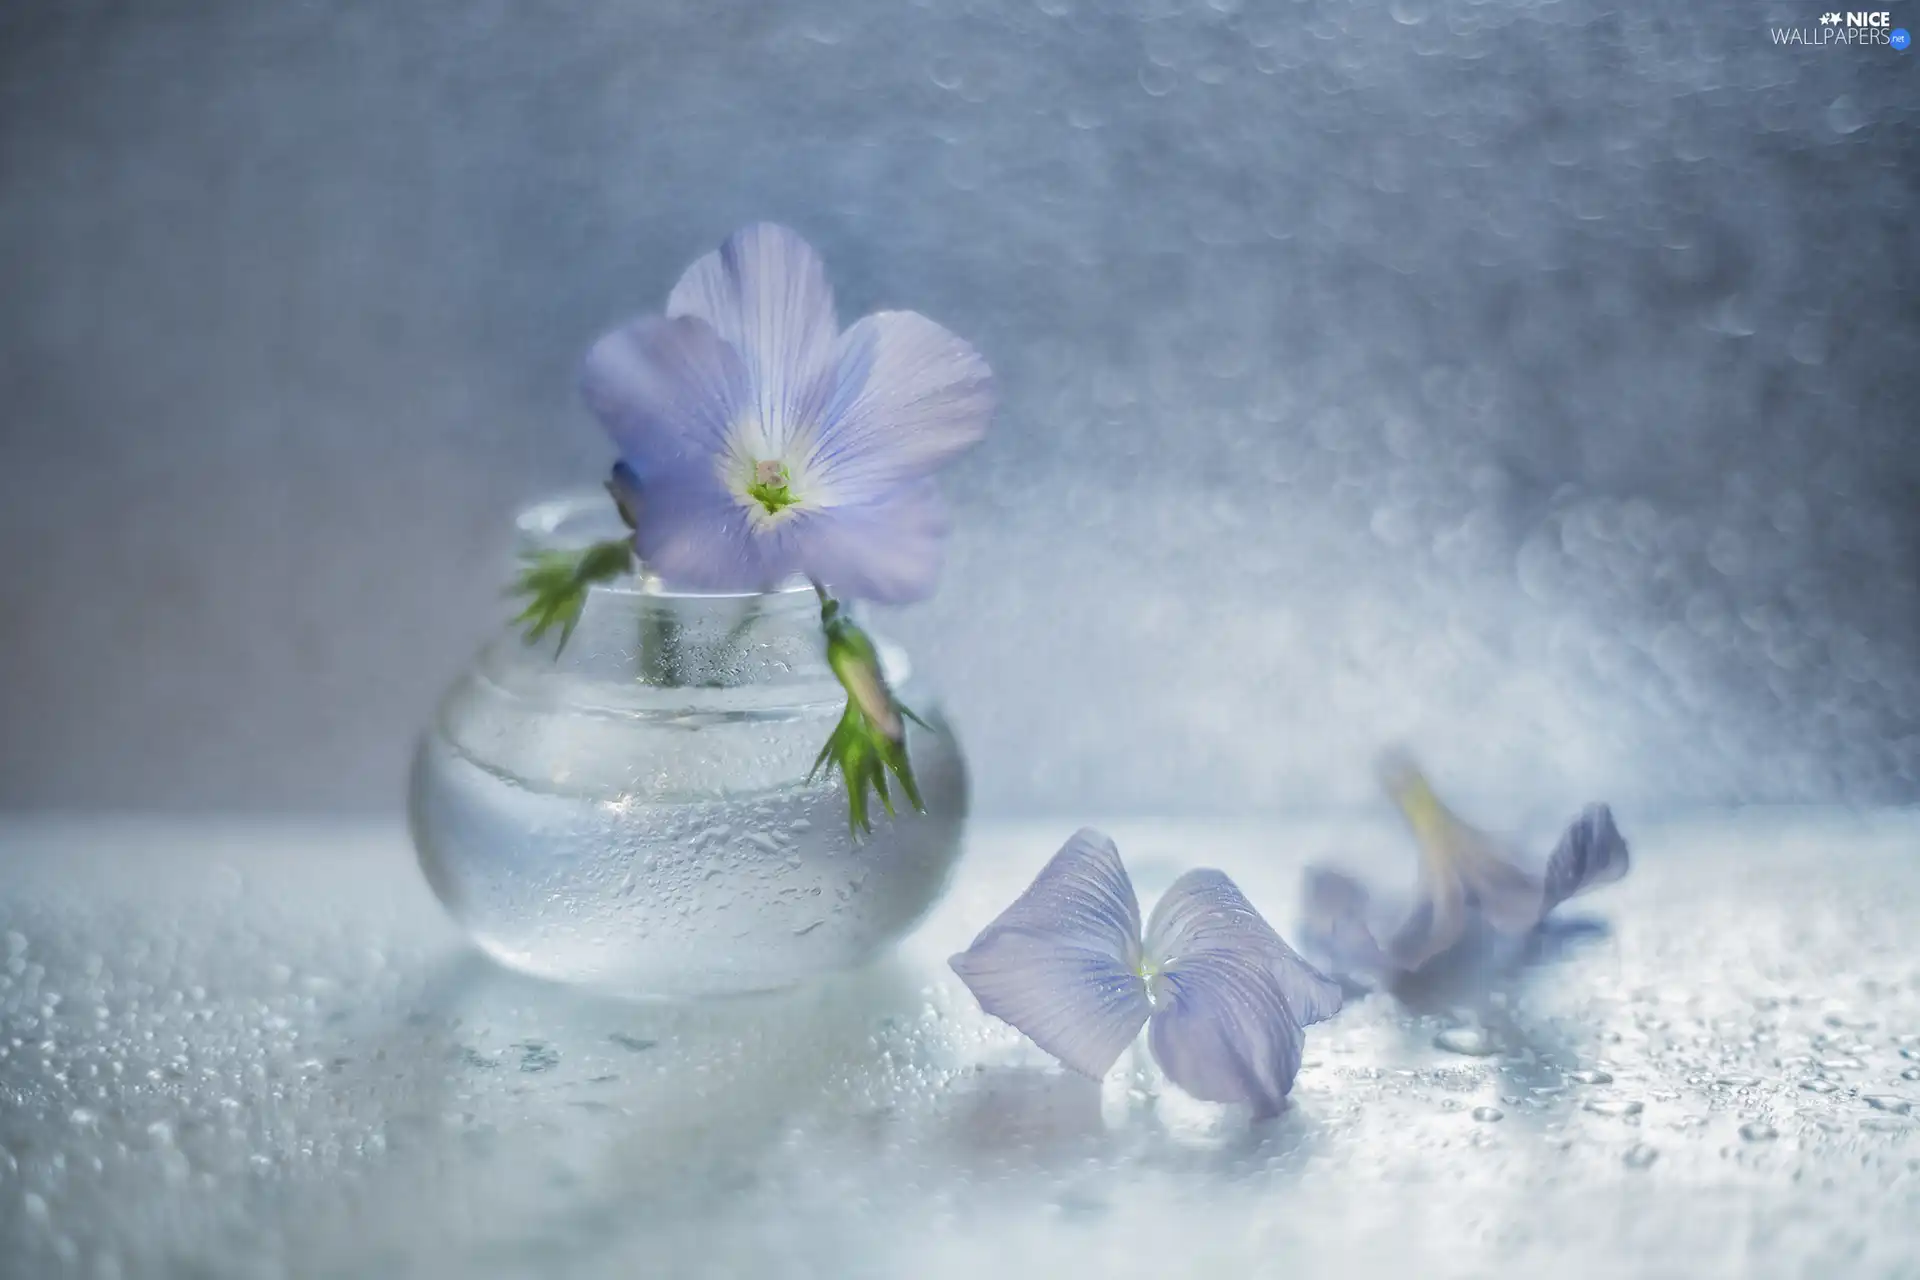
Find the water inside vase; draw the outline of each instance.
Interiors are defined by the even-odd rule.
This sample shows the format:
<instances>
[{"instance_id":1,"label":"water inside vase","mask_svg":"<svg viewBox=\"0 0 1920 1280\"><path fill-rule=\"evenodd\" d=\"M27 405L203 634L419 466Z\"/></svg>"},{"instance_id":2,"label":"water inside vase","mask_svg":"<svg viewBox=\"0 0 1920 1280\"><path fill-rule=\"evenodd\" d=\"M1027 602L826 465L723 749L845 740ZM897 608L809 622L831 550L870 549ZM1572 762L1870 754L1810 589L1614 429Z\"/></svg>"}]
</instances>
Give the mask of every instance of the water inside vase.
<instances>
[{"instance_id":1,"label":"water inside vase","mask_svg":"<svg viewBox=\"0 0 1920 1280\"><path fill-rule=\"evenodd\" d=\"M528 780L480 759L437 729L428 734L415 761L411 809L422 864L440 897L485 950L514 968L557 979L588 982L638 994L675 995L766 989L859 962L909 929L939 895L958 850L965 805L965 773L952 739L936 716L933 731L915 729L909 743L928 812L878 817L871 837L849 838L846 795L838 780L819 780L693 797ZM636 751L700 753L698 732L656 731Z\"/></svg>"}]
</instances>

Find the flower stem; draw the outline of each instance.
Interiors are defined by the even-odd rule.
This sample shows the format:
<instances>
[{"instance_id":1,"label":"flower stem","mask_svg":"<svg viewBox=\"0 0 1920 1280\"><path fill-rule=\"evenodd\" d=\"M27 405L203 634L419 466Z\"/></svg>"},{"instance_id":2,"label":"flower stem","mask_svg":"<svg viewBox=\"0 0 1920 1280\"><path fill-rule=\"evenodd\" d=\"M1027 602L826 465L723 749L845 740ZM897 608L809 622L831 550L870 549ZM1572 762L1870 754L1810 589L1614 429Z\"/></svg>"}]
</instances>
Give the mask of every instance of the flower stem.
<instances>
[{"instance_id":1,"label":"flower stem","mask_svg":"<svg viewBox=\"0 0 1920 1280\"><path fill-rule=\"evenodd\" d=\"M658 687L675 687L680 683L681 659L679 639L680 631L679 624L663 601L656 599L645 604L641 635L641 668L643 680Z\"/></svg>"},{"instance_id":2,"label":"flower stem","mask_svg":"<svg viewBox=\"0 0 1920 1280\"><path fill-rule=\"evenodd\" d=\"M736 649L761 616L764 610L765 594L753 596L741 616L729 630L723 640L724 650L729 653Z\"/></svg>"}]
</instances>

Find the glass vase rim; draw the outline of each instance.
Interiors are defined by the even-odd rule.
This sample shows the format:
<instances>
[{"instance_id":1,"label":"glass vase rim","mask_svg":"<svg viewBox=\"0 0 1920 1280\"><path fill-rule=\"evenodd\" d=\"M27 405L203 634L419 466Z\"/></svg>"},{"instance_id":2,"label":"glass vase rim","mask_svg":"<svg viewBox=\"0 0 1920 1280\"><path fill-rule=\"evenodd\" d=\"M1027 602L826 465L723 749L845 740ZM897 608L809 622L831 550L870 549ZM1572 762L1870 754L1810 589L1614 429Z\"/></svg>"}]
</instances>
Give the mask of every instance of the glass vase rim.
<instances>
[{"instance_id":1,"label":"glass vase rim","mask_svg":"<svg viewBox=\"0 0 1920 1280\"><path fill-rule=\"evenodd\" d=\"M577 549L598 541L623 536L627 531L610 497L602 490L577 490L525 505L515 516L514 524L521 552ZM680 587L667 583L655 574L646 571L591 585L589 594L680 601L714 601L763 599L784 601L797 597L812 597L814 588L806 578L797 575L767 590L714 591Z\"/></svg>"}]
</instances>

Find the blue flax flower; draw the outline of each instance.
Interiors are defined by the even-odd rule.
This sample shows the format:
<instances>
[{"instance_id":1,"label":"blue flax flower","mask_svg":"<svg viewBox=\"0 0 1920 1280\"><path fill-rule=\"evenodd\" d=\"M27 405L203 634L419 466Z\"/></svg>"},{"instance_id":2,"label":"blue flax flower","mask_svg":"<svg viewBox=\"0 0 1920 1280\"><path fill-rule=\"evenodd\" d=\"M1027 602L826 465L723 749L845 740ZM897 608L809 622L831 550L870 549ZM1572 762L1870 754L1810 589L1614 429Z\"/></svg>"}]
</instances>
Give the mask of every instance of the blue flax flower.
<instances>
[{"instance_id":1,"label":"blue flax flower","mask_svg":"<svg viewBox=\"0 0 1920 1280\"><path fill-rule=\"evenodd\" d=\"M1629 868L1629 850L1606 804L1589 805L1563 834L1543 866L1535 867L1494 838L1458 818L1437 796L1417 765L1403 755L1393 754L1380 767L1383 785L1406 819L1419 851L1418 878L1413 900L1403 911L1376 907L1366 886L1349 874L1328 868L1311 868L1306 878L1303 932L1310 950L1327 958L1337 971L1354 976L1388 979L1421 971L1462 946L1487 938L1525 939L1563 900L1624 877Z\"/></svg>"},{"instance_id":2,"label":"blue flax flower","mask_svg":"<svg viewBox=\"0 0 1920 1280\"><path fill-rule=\"evenodd\" d=\"M1155 907L1143 940L1139 904L1113 841L1095 830L1081 829L1055 854L1030 887L949 963L989 1014L1012 1025L1071 1070L1099 1079L1147 1025L1151 1053L1173 1084L1202 1101L1247 1104L1260 1116L1278 1113L1300 1067L1305 1026L1329 1018L1342 1006L1341 988L1302 959L1263 919L1229 878L1216 870L1191 870L1177 879Z\"/></svg>"},{"instance_id":3,"label":"blue flax flower","mask_svg":"<svg viewBox=\"0 0 1920 1280\"><path fill-rule=\"evenodd\" d=\"M643 500L631 503L636 554L664 582L700 591L765 591L800 574L840 597L899 603L922 599L934 589L947 522L932 475L985 434L993 408L992 371L968 343L912 311L878 311L841 330L824 264L798 233L764 223L740 231L684 272L661 315L637 318L601 338L588 353L582 373L582 395L616 443Z\"/></svg>"}]
</instances>

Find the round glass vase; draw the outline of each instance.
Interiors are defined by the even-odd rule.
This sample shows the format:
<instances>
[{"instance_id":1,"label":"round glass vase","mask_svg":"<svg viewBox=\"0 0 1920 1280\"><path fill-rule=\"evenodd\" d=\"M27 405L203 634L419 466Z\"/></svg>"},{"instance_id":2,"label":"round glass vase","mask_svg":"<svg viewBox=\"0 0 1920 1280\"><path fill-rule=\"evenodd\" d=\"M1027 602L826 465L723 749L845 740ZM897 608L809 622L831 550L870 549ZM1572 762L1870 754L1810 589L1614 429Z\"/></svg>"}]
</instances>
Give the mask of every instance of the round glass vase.
<instances>
[{"instance_id":1,"label":"round glass vase","mask_svg":"<svg viewBox=\"0 0 1920 1280\"><path fill-rule=\"evenodd\" d=\"M846 696L826 663L817 598L806 584L759 596L671 592L650 578L626 578L592 588L574 633L562 650L557 631L530 645L510 626L487 646L444 698L415 755L410 786L410 824L419 860L435 893L481 948L512 969L638 996L676 997L772 989L859 964L907 932L941 895L959 852L967 801L965 761L947 722L898 649L877 640L886 676L926 726L909 725L907 746L926 812L915 812L894 784L895 818L874 802L872 834L852 833L842 778L808 774L843 711ZM565 499L530 509L518 521L525 550L576 548L623 532L608 500Z\"/></svg>"}]
</instances>

